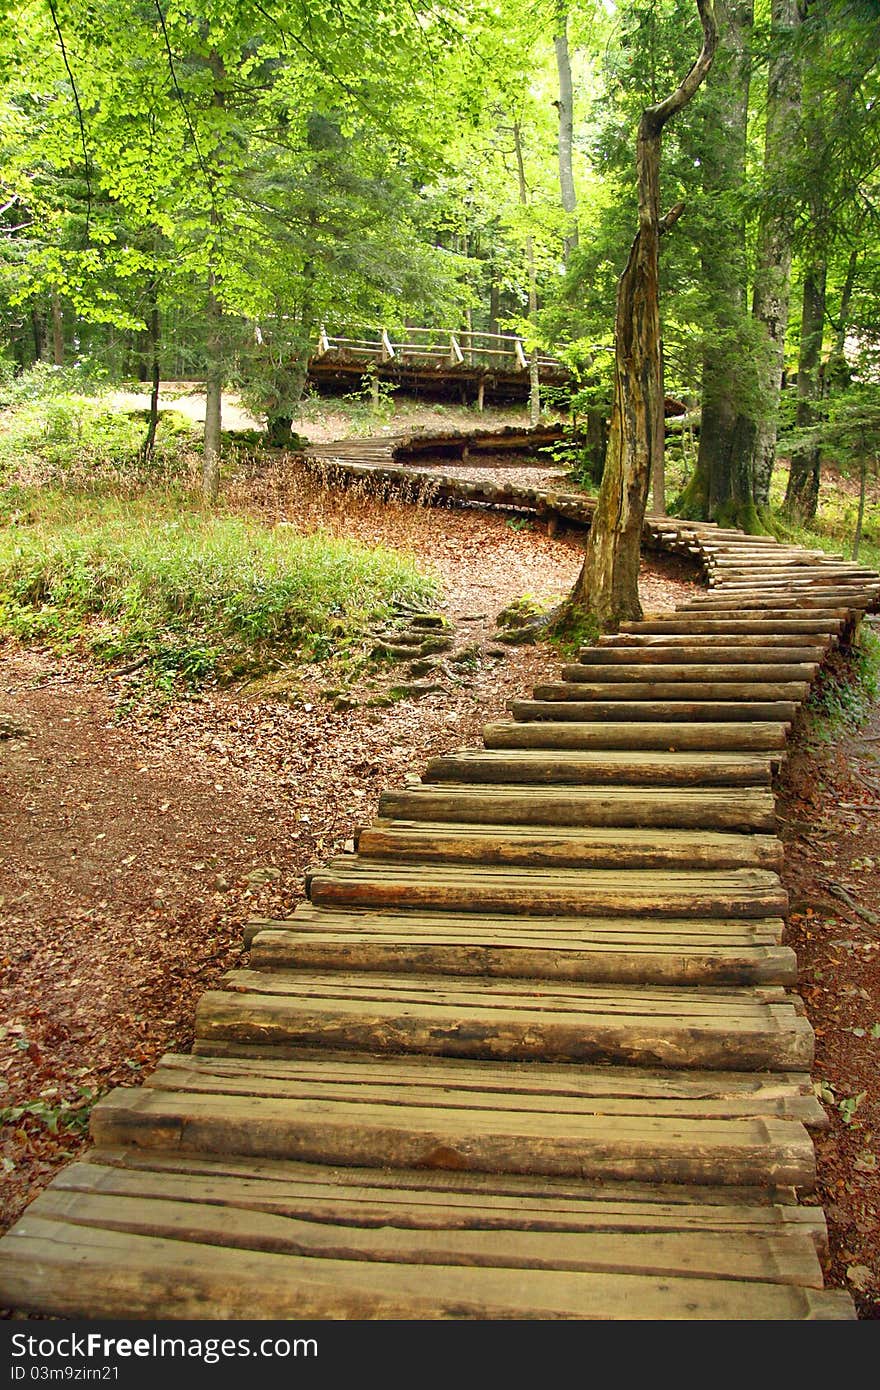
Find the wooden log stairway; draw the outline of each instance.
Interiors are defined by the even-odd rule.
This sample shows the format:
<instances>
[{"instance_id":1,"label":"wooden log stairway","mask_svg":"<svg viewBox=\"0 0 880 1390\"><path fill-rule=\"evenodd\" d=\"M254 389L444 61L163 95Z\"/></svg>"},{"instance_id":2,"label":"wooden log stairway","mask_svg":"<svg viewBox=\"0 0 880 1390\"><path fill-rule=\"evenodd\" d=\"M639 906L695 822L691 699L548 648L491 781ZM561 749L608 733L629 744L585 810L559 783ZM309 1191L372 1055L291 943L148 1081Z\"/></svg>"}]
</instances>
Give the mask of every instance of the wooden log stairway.
<instances>
[{"instance_id":1,"label":"wooden log stairway","mask_svg":"<svg viewBox=\"0 0 880 1390\"><path fill-rule=\"evenodd\" d=\"M92 1112L93 1149L57 1177L0 1243L0 1303L66 1316L339 1319L850 1319L850 1296L822 1286L827 1234L821 1207L809 1204L816 1171L810 1130L828 1123L810 1082L814 1035L795 993L796 958L783 939L785 908L772 783L793 720L826 654L879 599L880 577L861 568L728 530L653 517L649 525L666 546L702 556L714 587L674 612L622 625L485 730L484 746L431 760L423 777L382 795L378 819L360 832L356 851L314 870L292 919L250 924L249 959L200 1000L193 1055L168 1055L141 1088L115 1089Z\"/></svg>"}]
</instances>

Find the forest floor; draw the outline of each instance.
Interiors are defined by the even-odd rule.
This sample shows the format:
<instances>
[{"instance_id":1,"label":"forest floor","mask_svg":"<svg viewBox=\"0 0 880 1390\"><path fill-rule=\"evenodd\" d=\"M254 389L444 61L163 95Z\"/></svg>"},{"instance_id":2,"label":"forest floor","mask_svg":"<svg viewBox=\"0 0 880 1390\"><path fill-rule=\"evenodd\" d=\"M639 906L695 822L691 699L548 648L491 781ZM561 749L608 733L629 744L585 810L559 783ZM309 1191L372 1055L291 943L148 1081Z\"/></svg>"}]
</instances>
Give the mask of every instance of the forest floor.
<instances>
[{"instance_id":1,"label":"forest floor","mask_svg":"<svg viewBox=\"0 0 880 1390\"><path fill-rule=\"evenodd\" d=\"M135 675L112 678L80 659L7 643L0 648L0 837L7 848L0 871L1 966L0 1091L2 1118L3 1224L8 1224L83 1145L90 1104L114 1084L136 1084L163 1052L191 1045L195 1002L240 956L243 925L252 916L288 915L302 895L304 869L338 851L375 815L379 791L422 769L428 757L479 741L482 725L559 668L559 652L544 645L498 649L493 619L524 592L543 602L568 591L580 561L580 539L573 533L550 539L538 524L467 509L432 510L307 486L293 463L239 476L227 499L243 511L406 548L439 575L458 641L479 648L473 664L424 698L371 707L368 687L351 689L352 708L337 709L322 694L328 678L320 666L301 667L273 687L211 688L188 700L140 698ZM803 968L802 993L819 1041L816 1069L832 1125L817 1138L821 1201L828 1211L833 1253L830 1280L853 1290L863 1317L880 1317L880 874L880 712L858 730L825 743L798 741L782 789L788 886L793 898L791 936ZM670 608L684 600L694 579L669 561L644 565L641 596L648 609Z\"/></svg>"}]
</instances>

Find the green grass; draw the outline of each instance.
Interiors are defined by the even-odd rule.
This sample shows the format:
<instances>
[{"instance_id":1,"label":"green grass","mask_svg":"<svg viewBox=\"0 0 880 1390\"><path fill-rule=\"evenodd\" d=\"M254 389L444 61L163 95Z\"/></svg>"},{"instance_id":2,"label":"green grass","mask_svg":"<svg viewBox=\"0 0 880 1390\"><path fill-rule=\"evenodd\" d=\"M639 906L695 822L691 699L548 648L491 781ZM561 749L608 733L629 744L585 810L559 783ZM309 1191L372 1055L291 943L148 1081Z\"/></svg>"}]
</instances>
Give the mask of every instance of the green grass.
<instances>
[{"instance_id":1,"label":"green grass","mask_svg":"<svg viewBox=\"0 0 880 1390\"><path fill-rule=\"evenodd\" d=\"M290 659L321 660L354 647L367 624L388 615L395 600L426 601L434 591L434 582L419 573L413 561L392 550L366 547L322 534L301 535L286 527L272 529L231 514L208 514L186 499L155 488L130 497L17 488L0 497L7 523L0 535L0 633L63 648L85 644L98 659L117 665L142 659L159 684L192 683L276 669Z\"/></svg>"}]
</instances>

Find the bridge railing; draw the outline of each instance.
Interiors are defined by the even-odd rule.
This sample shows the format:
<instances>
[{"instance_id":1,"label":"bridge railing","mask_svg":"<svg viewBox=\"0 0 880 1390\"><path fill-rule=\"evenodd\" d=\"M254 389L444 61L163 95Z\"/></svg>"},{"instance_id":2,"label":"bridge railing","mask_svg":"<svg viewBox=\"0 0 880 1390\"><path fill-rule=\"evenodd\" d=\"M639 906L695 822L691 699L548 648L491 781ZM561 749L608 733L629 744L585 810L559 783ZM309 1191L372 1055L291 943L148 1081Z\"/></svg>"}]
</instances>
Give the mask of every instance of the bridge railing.
<instances>
[{"instance_id":1,"label":"bridge railing","mask_svg":"<svg viewBox=\"0 0 880 1390\"><path fill-rule=\"evenodd\" d=\"M522 339L516 335L478 331L411 327L392 333L385 328L364 328L362 337L329 334L323 326L312 356L317 359L328 356L385 364L396 361L402 365L491 370L527 374L530 365L529 357ZM548 354L538 353L539 369L566 373L565 364Z\"/></svg>"}]
</instances>

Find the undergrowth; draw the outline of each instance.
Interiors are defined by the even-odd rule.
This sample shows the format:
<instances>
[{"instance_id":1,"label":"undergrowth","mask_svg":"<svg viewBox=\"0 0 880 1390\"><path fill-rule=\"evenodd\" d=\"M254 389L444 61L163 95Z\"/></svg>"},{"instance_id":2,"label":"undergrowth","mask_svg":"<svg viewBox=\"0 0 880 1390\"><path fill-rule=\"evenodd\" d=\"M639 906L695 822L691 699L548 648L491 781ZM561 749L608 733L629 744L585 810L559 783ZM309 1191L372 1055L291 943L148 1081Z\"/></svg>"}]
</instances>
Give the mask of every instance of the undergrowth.
<instances>
[{"instance_id":1,"label":"undergrowth","mask_svg":"<svg viewBox=\"0 0 880 1390\"><path fill-rule=\"evenodd\" d=\"M856 728L867 719L880 696L880 638L863 622L856 640L846 652L842 652L822 668L805 707L808 736L814 742L830 742L842 732Z\"/></svg>"},{"instance_id":2,"label":"undergrowth","mask_svg":"<svg viewBox=\"0 0 880 1390\"><path fill-rule=\"evenodd\" d=\"M151 488L134 497L19 489L4 498L7 524L0 536L0 633L66 650L84 646L99 660L117 667L135 664L164 688L268 671L292 659L323 660L355 646L368 625L390 613L395 601L424 602L435 589L408 558L388 549L367 547L320 533L303 536L286 527L271 528L233 515L205 513L188 498Z\"/></svg>"}]
</instances>

